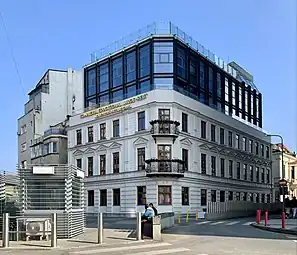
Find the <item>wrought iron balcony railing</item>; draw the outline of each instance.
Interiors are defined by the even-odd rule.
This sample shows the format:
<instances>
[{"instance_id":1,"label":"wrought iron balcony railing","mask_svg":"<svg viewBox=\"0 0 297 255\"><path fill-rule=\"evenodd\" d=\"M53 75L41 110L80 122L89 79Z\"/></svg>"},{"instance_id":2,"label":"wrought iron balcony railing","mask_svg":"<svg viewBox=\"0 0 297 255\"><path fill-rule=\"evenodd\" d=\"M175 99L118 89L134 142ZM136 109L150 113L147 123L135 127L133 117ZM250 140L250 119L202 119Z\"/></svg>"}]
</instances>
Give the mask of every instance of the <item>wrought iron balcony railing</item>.
<instances>
[{"instance_id":1,"label":"wrought iron balcony railing","mask_svg":"<svg viewBox=\"0 0 297 255\"><path fill-rule=\"evenodd\" d=\"M152 127L151 129L151 133L155 141L157 136L163 136L161 137L168 136L169 136L173 138L174 141L178 136L179 134L179 128L178 128L180 124L178 121L166 120L151 120L150 123Z\"/></svg>"},{"instance_id":2,"label":"wrought iron balcony railing","mask_svg":"<svg viewBox=\"0 0 297 255\"><path fill-rule=\"evenodd\" d=\"M187 170L186 167L185 161L178 159L147 159L149 160L145 160L146 166L145 170L147 176L173 176L182 177L184 176L184 172Z\"/></svg>"}]
</instances>

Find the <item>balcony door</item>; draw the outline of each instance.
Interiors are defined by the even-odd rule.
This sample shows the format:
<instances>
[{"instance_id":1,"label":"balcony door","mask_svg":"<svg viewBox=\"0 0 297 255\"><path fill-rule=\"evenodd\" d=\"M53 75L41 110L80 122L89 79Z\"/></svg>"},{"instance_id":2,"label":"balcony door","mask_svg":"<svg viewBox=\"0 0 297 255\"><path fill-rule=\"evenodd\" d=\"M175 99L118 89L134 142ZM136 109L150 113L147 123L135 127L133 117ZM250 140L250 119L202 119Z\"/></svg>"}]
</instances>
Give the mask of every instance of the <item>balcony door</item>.
<instances>
[{"instance_id":1,"label":"balcony door","mask_svg":"<svg viewBox=\"0 0 297 255\"><path fill-rule=\"evenodd\" d=\"M172 155L171 150L171 145L158 145L158 159L163 161L158 163L158 171L161 172L171 172L171 159Z\"/></svg>"},{"instance_id":2,"label":"balcony door","mask_svg":"<svg viewBox=\"0 0 297 255\"><path fill-rule=\"evenodd\" d=\"M158 110L159 120L163 120L164 122L162 122L159 124L159 133L169 134L170 132L170 124L171 123L167 122L164 121L169 120L170 120L170 109L160 109Z\"/></svg>"}]
</instances>

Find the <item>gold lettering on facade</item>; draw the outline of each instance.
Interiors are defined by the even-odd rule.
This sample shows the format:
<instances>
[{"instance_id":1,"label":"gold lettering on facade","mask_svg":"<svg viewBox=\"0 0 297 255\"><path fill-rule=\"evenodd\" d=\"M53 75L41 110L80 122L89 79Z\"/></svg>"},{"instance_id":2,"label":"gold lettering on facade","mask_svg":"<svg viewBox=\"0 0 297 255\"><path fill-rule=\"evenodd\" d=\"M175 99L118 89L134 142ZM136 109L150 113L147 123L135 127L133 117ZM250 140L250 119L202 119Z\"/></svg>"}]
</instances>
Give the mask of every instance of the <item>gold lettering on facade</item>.
<instances>
[{"instance_id":1,"label":"gold lettering on facade","mask_svg":"<svg viewBox=\"0 0 297 255\"><path fill-rule=\"evenodd\" d=\"M132 108L131 104L136 103L134 102L140 101L146 99L148 94L146 93L126 100L122 102L116 104L104 106L87 112L80 115L81 118L83 118L95 115L96 119L97 118L115 113L122 112Z\"/></svg>"}]
</instances>

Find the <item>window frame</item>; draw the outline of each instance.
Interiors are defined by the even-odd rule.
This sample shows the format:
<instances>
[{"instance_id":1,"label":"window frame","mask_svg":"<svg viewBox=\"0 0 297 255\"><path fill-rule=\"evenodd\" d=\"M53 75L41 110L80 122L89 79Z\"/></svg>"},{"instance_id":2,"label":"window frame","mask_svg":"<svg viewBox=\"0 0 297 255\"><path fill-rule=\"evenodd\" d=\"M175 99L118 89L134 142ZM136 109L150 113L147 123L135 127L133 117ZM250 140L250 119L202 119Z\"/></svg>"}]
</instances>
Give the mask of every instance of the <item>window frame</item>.
<instances>
[{"instance_id":1,"label":"window frame","mask_svg":"<svg viewBox=\"0 0 297 255\"><path fill-rule=\"evenodd\" d=\"M94 206L95 204L95 197L94 190L88 190L88 206Z\"/></svg>"},{"instance_id":2,"label":"window frame","mask_svg":"<svg viewBox=\"0 0 297 255\"><path fill-rule=\"evenodd\" d=\"M146 186L137 186L137 204L138 206L145 205L146 205L147 202L145 201L147 201L146 196Z\"/></svg>"},{"instance_id":3,"label":"window frame","mask_svg":"<svg viewBox=\"0 0 297 255\"><path fill-rule=\"evenodd\" d=\"M117 152L113 152L112 155L112 162L113 162L112 166L113 170L113 174L119 174L120 172L120 156L119 154L121 153Z\"/></svg>"},{"instance_id":4,"label":"window frame","mask_svg":"<svg viewBox=\"0 0 297 255\"><path fill-rule=\"evenodd\" d=\"M113 120L112 125L113 123L113 138L121 137L120 136L120 123L119 119L115 119L117 120Z\"/></svg>"},{"instance_id":5,"label":"window frame","mask_svg":"<svg viewBox=\"0 0 297 255\"><path fill-rule=\"evenodd\" d=\"M103 154L99 156L99 165L100 175L106 175L106 154Z\"/></svg>"},{"instance_id":6,"label":"window frame","mask_svg":"<svg viewBox=\"0 0 297 255\"><path fill-rule=\"evenodd\" d=\"M158 205L172 205L172 186L170 185L158 185ZM170 201L166 202L166 196L169 195L169 200ZM160 192L160 188L163 188L164 190L169 189L166 191ZM161 200L160 195L164 195L164 199L162 202L162 198Z\"/></svg>"},{"instance_id":7,"label":"window frame","mask_svg":"<svg viewBox=\"0 0 297 255\"><path fill-rule=\"evenodd\" d=\"M137 170L140 171L145 170L145 147L140 147L142 148L137 148ZM143 153L140 153L141 152Z\"/></svg>"},{"instance_id":8,"label":"window frame","mask_svg":"<svg viewBox=\"0 0 297 255\"><path fill-rule=\"evenodd\" d=\"M107 189L101 189L103 190L99 190L100 196L100 206L107 206Z\"/></svg>"},{"instance_id":9,"label":"window frame","mask_svg":"<svg viewBox=\"0 0 297 255\"><path fill-rule=\"evenodd\" d=\"M94 142L94 131L93 126L89 126L88 128L87 126L88 139L88 143L90 143Z\"/></svg>"},{"instance_id":10,"label":"window frame","mask_svg":"<svg viewBox=\"0 0 297 255\"><path fill-rule=\"evenodd\" d=\"M137 113L138 127L138 131L142 131L146 129L145 124L146 124L145 121L145 111L142 111Z\"/></svg>"},{"instance_id":11,"label":"window frame","mask_svg":"<svg viewBox=\"0 0 297 255\"><path fill-rule=\"evenodd\" d=\"M187 114L183 112L182 113L182 132L184 132L188 133L188 114Z\"/></svg>"},{"instance_id":12,"label":"window frame","mask_svg":"<svg viewBox=\"0 0 297 255\"><path fill-rule=\"evenodd\" d=\"M115 188L112 190L113 194L113 206L121 206L121 192L120 188Z\"/></svg>"},{"instance_id":13,"label":"window frame","mask_svg":"<svg viewBox=\"0 0 297 255\"><path fill-rule=\"evenodd\" d=\"M89 156L88 158L87 156L87 164L88 176L94 176L94 158L93 156Z\"/></svg>"},{"instance_id":14,"label":"window frame","mask_svg":"<svg viewBox=\"0 0 297 255\"><path fill-rule=\"evenodd\" d=\"M182 195L181 193L182 199L182 206L188 206L190 205L189 196L189 187L181 187L182 189Z\"/></svg>"},{"instance_id":15,"label":"window frame","mask_svg":"<svg viewBox=\"0 0 297 255\"><path fill-rule=\"evenodd\" d=\"M100 140L105 140L106 138L106 123L104 123L106 122L102 123L99 125L100 133Z\"/></svg>"}]
</instances>

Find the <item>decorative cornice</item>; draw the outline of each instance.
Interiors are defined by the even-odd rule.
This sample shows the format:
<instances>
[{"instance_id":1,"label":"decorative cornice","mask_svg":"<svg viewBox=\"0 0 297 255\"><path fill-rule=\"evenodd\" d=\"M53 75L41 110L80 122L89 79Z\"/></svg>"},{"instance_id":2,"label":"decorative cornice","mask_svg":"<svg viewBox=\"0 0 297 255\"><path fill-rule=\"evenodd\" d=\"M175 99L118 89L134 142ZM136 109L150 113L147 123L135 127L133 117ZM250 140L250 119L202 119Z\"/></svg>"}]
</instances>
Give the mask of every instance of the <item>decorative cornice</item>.
<instances>
[{"instance_id":1,"label":"decorative cornice","mask_svg":"<svg viewBox=\"0 0 297 255\"><path fill-rule=\"evenodd\" d=\"M117 142L113 142L109 147L111 149L117 149L121 147L123 145Z\"/></svg>"},{"instance_id":2,"label":"decorative cornice","mask_svg":"<svg viewBox=\"0 0 297 255\"><path fill-rule=\"evenodd\" d=\"M192 144L191 140L187 137L185 138L184 138L180 140L180 144L185 145L190 147Z\"/></svg>"},{"instance_id":3,"label":"decorative cornice","mask_svg":"<svg viewBox=\"0 0 297 255\"><path fill-rule=\"evenodd\" d=\"M145 138L141 137L139 137L135 139L133 143L134 145L147 144L149 140Z\"/></svg>"}]
</instances>

